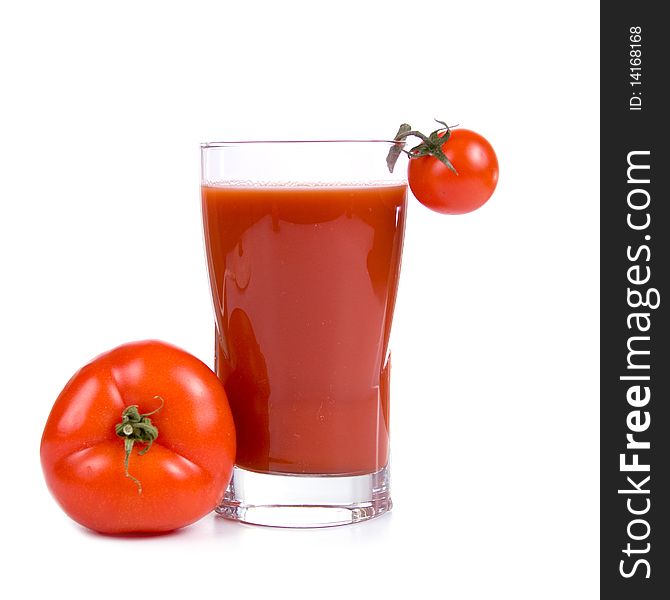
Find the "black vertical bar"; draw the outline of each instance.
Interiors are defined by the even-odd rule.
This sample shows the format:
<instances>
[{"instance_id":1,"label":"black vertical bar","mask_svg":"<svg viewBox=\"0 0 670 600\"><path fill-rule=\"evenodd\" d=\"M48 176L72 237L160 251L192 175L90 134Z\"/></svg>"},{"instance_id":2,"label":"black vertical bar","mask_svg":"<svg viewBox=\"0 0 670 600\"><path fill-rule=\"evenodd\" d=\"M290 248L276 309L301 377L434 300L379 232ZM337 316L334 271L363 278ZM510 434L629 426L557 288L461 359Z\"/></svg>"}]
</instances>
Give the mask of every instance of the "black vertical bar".
<instances>
[{"instance_id":1,"label":"black vertical bar","mask_svg":"<svg viewBox=\"0 0 670 600\"><path fill-rule=\"evenodd\" d=\"M660 13L666 3L641 0L626 2L601 2L601 485L601 598L670 599L670 538L668 514L670 510L670 402L668 383L670 356L667 308L670 304L669 271L670 223L668 219L670 164L670 104L666 91L670 86L670 30Z\"/></svg>"}]
</instances>

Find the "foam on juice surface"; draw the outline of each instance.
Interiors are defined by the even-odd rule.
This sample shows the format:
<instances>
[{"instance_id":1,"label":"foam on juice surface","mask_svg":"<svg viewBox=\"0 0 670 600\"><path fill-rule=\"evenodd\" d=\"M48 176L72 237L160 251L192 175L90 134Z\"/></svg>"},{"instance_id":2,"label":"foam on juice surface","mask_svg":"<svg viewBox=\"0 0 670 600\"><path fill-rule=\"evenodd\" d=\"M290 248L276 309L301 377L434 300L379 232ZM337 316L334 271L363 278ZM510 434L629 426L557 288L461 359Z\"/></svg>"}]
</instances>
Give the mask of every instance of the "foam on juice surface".
<instances>
[{"instance_id":1,"label":"foam on juice surface","mask_svg":"<svg viewBox=\"0 0 670 600\"><path fill-rule=\"evenodd\" d=\"M283 188L302 189L325 188L345 188L378 187L396 187L406 185L405 182L377 180L328 182L318 181L311 182L309 181L273 181L227 180L225 181L211 181L203 182L202 185L207 187L222 188L251 188L255 189L270 188Z\"/></svg>"}]
</instances>

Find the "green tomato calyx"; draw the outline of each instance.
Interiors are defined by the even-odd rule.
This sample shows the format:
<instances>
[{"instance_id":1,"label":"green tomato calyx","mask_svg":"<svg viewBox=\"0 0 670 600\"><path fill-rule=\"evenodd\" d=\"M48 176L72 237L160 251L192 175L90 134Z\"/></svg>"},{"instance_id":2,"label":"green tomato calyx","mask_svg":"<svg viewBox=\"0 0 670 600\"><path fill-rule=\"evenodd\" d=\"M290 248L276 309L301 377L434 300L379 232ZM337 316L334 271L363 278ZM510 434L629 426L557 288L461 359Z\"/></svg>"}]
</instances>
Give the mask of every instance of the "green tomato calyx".
<instances>
[{"instance_id":1,"label":"green tomato calyx","mask_svg":"<svg viewBox=\"0 0 670 600\"><path fill-rule=\"evenodd\" d=\"M125 466L125 476L131 479L137 485L138 491L138 495L142 495L142 486L140 481L129 473L129 459L135 442L140 442L146 444L146 447L141 450L137 455L141 456L148 452L153 442L158 436L158 429L152 422L149 416L158 412L164 406L164 402L163 398L155 395L154 399L159 399L161 403L159 407L148 413L140 414L137 405L128 406L122 413L122 419L120 423L116 424L115 429L116 435L124 439L125 453L124 468Z\"/></svg>"},{"instance_id":2,"label":"green tomato calyx","mask_svg":"<svg viewBox=\"0 0 670 600\"><path fill-rule=\"evenodd\" d=\"M437 123L444 126L432 132L429 136L412 129L409 124L402 124L394 138L395 142L403 142L400 144L394 144L389 151L387 158L387 165L390 173L392 172L399 157L401 152L407 154L410 159L415 159L430 155L436 158L450 169L454 174L458 175L458 173L442 149L443 145L447 142L451 134L451 130L458 125L450 126L442 121L436 120ZM404 149L405 144L404 141L408 136L414 136L419 138L423 141L409 150Z\"/></svg>"}]
</instances>

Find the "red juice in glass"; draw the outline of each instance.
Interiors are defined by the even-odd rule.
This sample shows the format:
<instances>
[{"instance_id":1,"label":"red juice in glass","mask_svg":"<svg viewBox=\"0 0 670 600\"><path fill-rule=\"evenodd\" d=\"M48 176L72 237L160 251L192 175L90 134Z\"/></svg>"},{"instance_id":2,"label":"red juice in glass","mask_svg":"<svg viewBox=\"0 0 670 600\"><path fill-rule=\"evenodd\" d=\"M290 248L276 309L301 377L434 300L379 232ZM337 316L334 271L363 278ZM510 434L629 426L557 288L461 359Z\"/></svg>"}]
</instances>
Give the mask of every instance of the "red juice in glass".
<instances>
[{"instance_id":1,"label":"red juice in glass","mask_svg":"<svg viewBox=\"0 0 670 600\"><path fill-rule=\"evenodd\" d=\"M224 384L232 410L237 432L236 472L222 514L250 522L295 526L333 524L332 518L293 522L283 517L278 522L251 515L249 506L240 510L240 490L249 491L261 475L272 476L262 481L287 481L277 494L281 495L291 485L309 486L318 479L325 486L347 480L349 488L359 486L361 481L382 472L384 488L389 454L389 337L397 289L405 221L406 184L395 181L313 183L227 181L202 184L202 205L207 256L216 320L216 372ZM311 500L291 498L282 505L295 508L306 505L355 505L350 499L328 501L327 492L306 491ZM365 519L388 508L369 500L358 519L347 515L344 522ZM248 503L259 513L257 500ZM260 504L278 504L264 499Z\"/></svg>"}]
</instances>

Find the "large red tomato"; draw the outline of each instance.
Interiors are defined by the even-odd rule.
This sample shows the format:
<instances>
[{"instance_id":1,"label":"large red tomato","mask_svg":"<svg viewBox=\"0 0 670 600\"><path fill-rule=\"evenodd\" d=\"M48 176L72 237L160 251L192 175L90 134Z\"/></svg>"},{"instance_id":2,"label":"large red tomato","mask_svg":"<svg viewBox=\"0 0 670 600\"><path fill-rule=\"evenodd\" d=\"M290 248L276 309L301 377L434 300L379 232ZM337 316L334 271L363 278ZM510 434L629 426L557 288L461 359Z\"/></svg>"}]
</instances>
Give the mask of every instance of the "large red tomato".
<instances>
[{"instance_id":1,"label":"large red tomato","mask_svg":"<svg viewBox=\"0 0 670 600\"><path fill-rule=\"evenodd\" d=\"M144 341L123 345L98 357L75 374L58 397L45 426L41 446L41 462L48 487L60 505L71 518L90 529L106 533L151 532L169 531L195 522L213 509L221 498L230 479L235 457L235 430L224 388L216 376L204 363L179 348L157 341Z\"/></svg>"}]
</instances>

